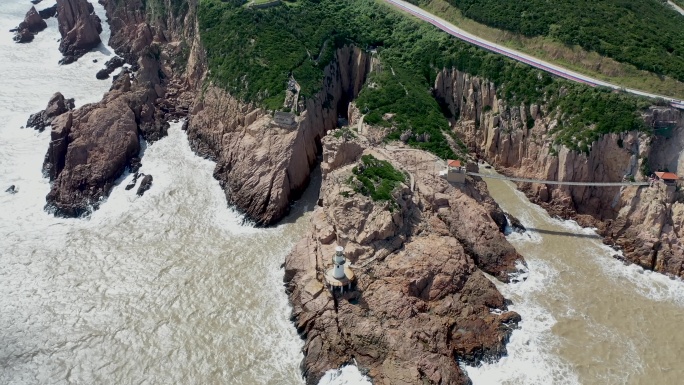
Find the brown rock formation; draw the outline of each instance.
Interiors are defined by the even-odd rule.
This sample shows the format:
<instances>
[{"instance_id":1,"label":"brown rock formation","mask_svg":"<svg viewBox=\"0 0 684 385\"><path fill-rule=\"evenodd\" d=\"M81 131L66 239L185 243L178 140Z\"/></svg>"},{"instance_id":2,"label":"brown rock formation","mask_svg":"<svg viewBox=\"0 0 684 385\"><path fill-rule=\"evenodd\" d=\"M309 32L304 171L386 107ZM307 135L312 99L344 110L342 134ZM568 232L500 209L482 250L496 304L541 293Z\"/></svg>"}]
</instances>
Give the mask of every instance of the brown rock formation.
<instances>
[{"instance_id":1,"label":"brown rock formation","mask_svg":"<svg viewBox=\"0 0 684 385\"><path fill-rule=\"evenodd\" d=\"M138 154L139 148L138 134L152 141L164 133L155 129L164 127L165 122L160 122L155 114L154 102L158 97L152 84L158 84L159 80L144 75L149 70L143 65L137 77L133 77L128 71L119 76L101 102L87 105L63 114L52 121L52 139L45 159L44 170L53 182L50 192L47 197L47 208L62 216L79 216L85 214L98 207L100 201L108 195L115 181L131 163ZM154 63L145 64L154 67Z\"/></svg>"},{"instance_id":2,"label":"brown rock formation","mask_svg":"<svg viewBox=\"0 0 684 385\"><path fill-rule=\"evenodd\" d=\"M24 19L14 31L15 31L14 41L18 43L26 43L32 41L35 34L47 28L47 24L36 10L35 7L32 7L26 14Z\"/></svg>"},{"instance_id":3,"label":"brown rock formation","mask_svg":"<svg viewBox=\"0 0 684 385\"><path fill-rule=\"evenodd\" d=\"M285 278L292 303L296 327L305 340L303 368L308 384L316 384L325 371L355 360L379 384L467 384L469 380L459 367L458 360L472 363L505 355L505 344L520 316L507 311L504 299L494 286L481 272L486 271L507 281L521 258L504 238L490 214L492 210L504 214L487 194L484 182L471 180L468 185L459 188L451 186L428 169L414 171L415 191L405 184L395 191L396 209L390 211L387 202L377 202L354 192L345 182L351 173L350 165L327 172L321 191L322 206L316 208L311 218L311 231L295 248L285 260ZM330 266L335 244L343 245L357 277L357 284L354 290L343 295L330 292L323 283L323 274ZM431 155L424 153L403 158L401 153L374 149L365 151L389 159L398 167L408 166L417 155L432 166ZM325 153L335 160L334 148L344 148L338 139L329 136L324 139Z\"/></svg>"},{"instance_id":4,"label":"brown rock formation","mask_svg":"<svg viewBox=\"0 0 684 385\"><path fill-rule=\"evenodd\" d=\"M43 110L30 116L25 127L30 127L42 132L45 128L51 124L53 119L62 114L75 108L74 99L66 99L61 93L57 92L51 97L45 110Z\"/></svg>"},{"instance_id":5,"label":"brown rock formation","mask_svg":"<svg viewBox=\"0 0 684 385\"><path fill-rule=\"evenodd\" d=\"M86 0L57 0L57 16L60 33L62 37L59 48L64 57L60 62L62 64L68 64L75 61L84 54L101 43L101 40L99 35L102 31L101 22L98 16L94 12L93 6Z\"/></svg>"},{"instance_id":6,"label":"brown rock formation","mask_svg":"<svg viewBox=\"0 0 684 385\"><path fill-rule=\"evenodd\" d=\"M107 94L101 102L84 106L78 109L65 113L53 121L51 141L45 160L44 169L53 182L50 192L47 197L47 207L58 215L69 216L80 216L97 207L100 200L108 194L114 182L123 172L130 159L138 154L139 148L136 115L129 105L131 101L125 90L116 90ZM129 78L123 78L120 83L126 83Z\"/></svg>"},{"instance_id":7,"label":"brown rock formation","mask_svg":"<svg viewBox=\"0 0 684 385\"><path fill-rule=\"evenodd\" d=\"M216 160L217 164L214 174L226 191L228 200L260 224L272 224L284 216L289 208L289 204L308 183L310 170L318 153L317 144L327 131L337 126L338 103L343 100L349 100L359 93L370 67L370 57L358 48L346 47L338 50L335 61L326 68L323 88L316 97L304 101L298 100L291 101L292 106L301 112L292 127L280 126L274 122L272 116L253 106L241 103L222 90L212 86L196 99L188 127L188 134L192 147L200 154Z\"/></svg>"},{"instance_id":8,"label":"brown rock formation","mask_svg":"<svg viewBox=\"0 0 684 385\"><path fill-rule=\"evenodd\" d=\"M614 182L630 176L643 180L648 176L641 174L645 170L667 169L684 174L684 118L679 111L669 108L653 107L643 116L647 126L661 128L652 135L636 132L606 135L591 145L589 153L584 154L553 146L553 136L549 133L557 124L558 115L544 106L532 105L510 106L498 98L493 83L454 70L444 70L438 75L435 85L435 93L458 119L454 121L454 127L470 150L487 160L505 174L547 180ZM644 188L597 187L520 184L520 188L535 202L546 208L551 214L574 219L583 225L597 227L607 243L622 248L628 260L649 269L684 277L681 261L684 259L684 246L678 237L683 219L676 215L684 199L678 194ZM528 128L529 120L535 123ZM662 127L672 127L663 132Z\"/></svg>"}]
</instances>

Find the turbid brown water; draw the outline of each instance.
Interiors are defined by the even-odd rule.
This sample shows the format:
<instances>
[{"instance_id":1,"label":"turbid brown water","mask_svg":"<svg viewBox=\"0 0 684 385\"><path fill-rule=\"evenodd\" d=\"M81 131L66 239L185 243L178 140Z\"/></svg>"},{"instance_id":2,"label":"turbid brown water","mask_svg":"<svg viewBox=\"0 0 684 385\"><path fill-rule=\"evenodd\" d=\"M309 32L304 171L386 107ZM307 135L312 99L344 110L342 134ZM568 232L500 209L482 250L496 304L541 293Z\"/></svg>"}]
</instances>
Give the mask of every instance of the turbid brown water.
<instances>
[{"instance_id":1,"label":"turbid brown water","mask_svg":"<svg viewBox=\"0 0 684 385\"><path fill-rule=\"evenodd\" d=\"M594 231L581 228L573 222L550 218L546 212L531 203L509 182L490 179L487 183L492 195L505 210L518 217L529 230L523 234L512 234L508 238L529 263L528 280L522 283L499 286L523 317L522 330L515 331L508 351L512 354L500 362L468 369L476 384L502 383L507 384L551 384L570 383L593 384L683 384L684 377L684 283L632 266L627 267L611 257L616 252L603 245Z\"/></svg>"}]
</instances>

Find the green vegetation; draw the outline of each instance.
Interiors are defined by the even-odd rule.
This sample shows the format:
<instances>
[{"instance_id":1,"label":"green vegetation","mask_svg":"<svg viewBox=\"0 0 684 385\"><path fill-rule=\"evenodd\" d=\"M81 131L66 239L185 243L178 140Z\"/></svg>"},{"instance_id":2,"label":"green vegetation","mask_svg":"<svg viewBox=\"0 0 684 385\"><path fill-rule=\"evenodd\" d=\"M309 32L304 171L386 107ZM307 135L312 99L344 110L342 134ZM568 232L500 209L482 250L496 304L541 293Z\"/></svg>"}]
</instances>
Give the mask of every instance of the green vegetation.
<instances>
[{"instance_id":1,"label":"green vegetation","mask_svg":"<svg viewBox=\"0 0 684 385\"><path fill-rule=\"evenodd\" d=\"M548 36L539 36L529 37L488 26L465 17L459 9L451 5L445 0L424 0L419 3L421 7L471 33L493 42L528 54L561 66L593 77L629 88L637 89L652 93L666 95L684 99L684 83L673 78L638 69L634 65L621 62L596 52L586 50L578 45L567 45Z\"/></svg>"},{"instance_id":2,"label":"green vegetation","mask_svg":"<svg viewBox=\"0 0 684 385\"><path fill-rule=\"evenodd\" d=\"M345 140L349 140L357 137L355 133L347 126L345 126L334 131L333 136L336 138L344 138Z\"/></svg>"},{"instance_id":3,"label":"green vegetation","mask_svg":"<svg viewBox=\"0 0 684 385\"><path fill-rule=\"evenodd\" d=\"M575 85L575 89L571 98L565 97L555 99L551 106L557 106L564 115L552 133L555 133L554 142L572 149L588 153L590 145L604 134L611 133L617 133L632 130L646 130L646 126L637 114L637 109L645 107L638 104L638 100L631 96L607 90L594 90Z\"/></svg>"},{"instance_id":4,"label":"green vegetation","mask_svg":"<svg viewBox=\"0 0 684 385\"><path fill-rule=\"evenodd\" d=\"M393 190L401 183L405 182L405 178L404 174L397 170L387 161L379 160L371 155L363 155L361 159L361 163L352 170L353 174L360 183L356 183L354 187L356 192L366 196L370 196L373 201L387 201L394 202L392 195ZM353 176L351 181L353 182Z\"/></svg>"},{"instance_id":5,"label":"green vegetation","mask_svg":"<svg viewBox=\"0 0 684 385\"><path fill-rule=\"evenodd\" d=\"M548 36L567 45L576 45L633 65L640 69L663 75L669 75L681 81L684 80L684 25L682 16L661 0L558 0L551 3L545 0L447 0L454 6L460 9L465 16L487 25L528 36Z\"/></svg>"},{"instance_id":6,"label":"green vegetation","mask_svg":"<svg viewBox=\"0 0 684 385\"><path fill-rule=\"evenodd\" d=\"M558 142L574 149L606 132L620 132L640 127L638 108L642 106L637 98L555 79L545 73L467 44L444 33L430 25L395 11L382 3L371 0L299 0L296 6L283 5L265 9L242 7L243 1L200 0L198 14L202 40L207 50L211 81L238 97L261 104L270 109L282 109L286 85L291 76L301 85L301 97L313 97L323 87L323 69L334 60L336 48L349 44L368 49L375 48L383 68L372 73L367 85L358 97L357 104L365 114L367 123L391 127L389 139L396 139L409 128L415 134L429 134L430 140L420 142L412 138L409 144L432 152L443 158L459 158L448 144L444 133L450 133L449 124L442 108L430 92L438 71L443 68L453 68L488 79L497 85L499 96L512 104L544 102L559 108L567 120L557 130ZM382 119L387 112L395 115L391 120ZM457 141L457 151L465 147Z\"/></svg>"}]
</instances>

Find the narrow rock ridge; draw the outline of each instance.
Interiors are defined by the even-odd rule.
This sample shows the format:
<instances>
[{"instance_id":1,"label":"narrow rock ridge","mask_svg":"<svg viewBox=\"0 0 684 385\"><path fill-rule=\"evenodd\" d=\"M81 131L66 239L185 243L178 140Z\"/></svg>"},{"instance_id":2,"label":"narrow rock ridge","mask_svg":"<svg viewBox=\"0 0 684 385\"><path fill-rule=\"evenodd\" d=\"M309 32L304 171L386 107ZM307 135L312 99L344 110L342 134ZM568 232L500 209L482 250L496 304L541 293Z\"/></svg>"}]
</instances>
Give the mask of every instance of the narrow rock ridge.
<instances>
[{"instance_id":1,"label":"narrow rock ridge","mask_svg":"<svg viewBox=\"0 0 684 385\"><path fill-rule=\"evenodd\" d=\"M472 179L465 186L455 187L435 175L432 169L415 170L414 164L416 157L425 164L434 165L433 156L424 152L412 153L408 156L374 147L362 139L335 138L329 135L324 138L324 180L321 190L321 198L311 217L311 229L286 258L285 279L293 309L293 318L300 334L305 339L303 369L308 385L317 384L324 372L354 361L379 384L469 384L469 380L459 366L459 361L473 364L498 358L506 353L505 344L520 318L518 313L507 311L505 301L492 282L483 275L484 271L504 281L510 280L522 259L502 235L494 218L505 218L505 214L489 196L484 181ZM414 192L404 183L392 193L397 204L392 211L387 202L375 201L354 191L347 181L354 163L363 153L391 161L398 169L413 170ZM332 266L331 258L336 245L342 245L356 275L357 283L353 290L344 293L332 292L324 285L324 272Z\"/></svg>"},{"instance_id":2,"label":"narrow rock ridge","mask_svg":"<svg viewBox=\"0 0 684 385\"><path fill-rule=\"evenodd\" d=\"M188 127L188 134L192 148L199 154L215 160L217 164L214 174L226 192L228 200L258 224L267 225L277 222L288 212L290 202L298 196L308 183L311 168L316 160L321 138L330 130L336 127L340 106L357 96L371 67L370 55L355 47L348 46L338 50L334 61L325 68L323 89L314 97L304 100L290 100L291 105L301 112L290 126L277 124L272 115L253 105L240 102L218 87L209 86L194 102Z\"/></svg>"},{"instance_id":3,"label":"narrow rock ridge","mask_svg":"<svg viewBox=\"0 0 684 385\"><path fill-rule=\"evenodd\" d=\"M443 70L438 74L435 84L435 94L454 116L453 126L470 150L488 161L504 174L543 180L617 182L630 175L641 181L649 176L641 173L647 169L654 171L667 168L682 175L684 171L684 118L679 110L663 107L652 107L642 116L648 127L671 127L653 135L637 132L605 135L591 145L589 153L585 154L562 148L554 155L552 130L558 123L558 116L544 105L530 105L510 106L497 97L495 85L488 81L454 70ZM669 275L684 277L682 266L684 261L682 212L684 212L684 198L681 193L656 189L630 187L622 188L541 185L527 183L518 185L533 202L540 204L553 215L574 219L584 226L597 227L607 243L623 250L626 260ZM535 122L531 127L527 127L529 121Z\"/></svg>"},{"instance_id":4,"label":"narrow rock ridge","mask_svg":"<svg viewBox=\"0 0 684 385\"><path fill-rule=\"evenodd\" d=\"M85 0L57 0L57 16L60 33L62 37L59 48L64 56L59 64L68 64L75 61L90 50L96 47L101 43L100 34L102 31L101 21L95 13L92 4Z\"/></svg>"}]
</instances>

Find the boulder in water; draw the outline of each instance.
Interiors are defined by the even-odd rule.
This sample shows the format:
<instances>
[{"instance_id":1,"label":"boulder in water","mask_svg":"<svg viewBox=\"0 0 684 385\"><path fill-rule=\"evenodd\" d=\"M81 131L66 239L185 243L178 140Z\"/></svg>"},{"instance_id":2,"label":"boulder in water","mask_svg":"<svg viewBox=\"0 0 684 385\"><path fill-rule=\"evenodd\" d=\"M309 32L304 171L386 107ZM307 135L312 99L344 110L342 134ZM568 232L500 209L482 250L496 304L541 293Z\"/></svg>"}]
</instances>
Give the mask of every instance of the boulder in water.
<instances>
[{"instance_id":1,"label":"boulder in water","mask_svg":"<svg viewBox=\"0 0 684 385\"><path fill-rule=\"evenodd\" d=\"M31 7L25 16L24 21L20 23L18 27L14 29L15 32L14 41L18 43L26 43L32 41L35 34L47 28L47 24L46 23L36 10L35 7Z\"/></svg>"},{"instance_id":2,"label":"boulder in water","mask_svg":"<svg viewBox=\"0 0 684 385\"><path fill-rule=\"evenodd\" d=\"M150 175L145 175L141 182L136 194L139 196L143 196L145 192L151 188L153 180L153 177Z\"/></svg>"},{"instance_id":3,"label":"boulder in water","mask_svg":"<svg viewBox=\"0 0 684 385\"><path fill-rule=\"evenodd\" d=\"M96 74L96 79L103 80L108 78L110 74L118 68L122 67L126 62L120 57L116 56L105 63L105 68L101 70Z\"/></svg>"}]
</instances>

